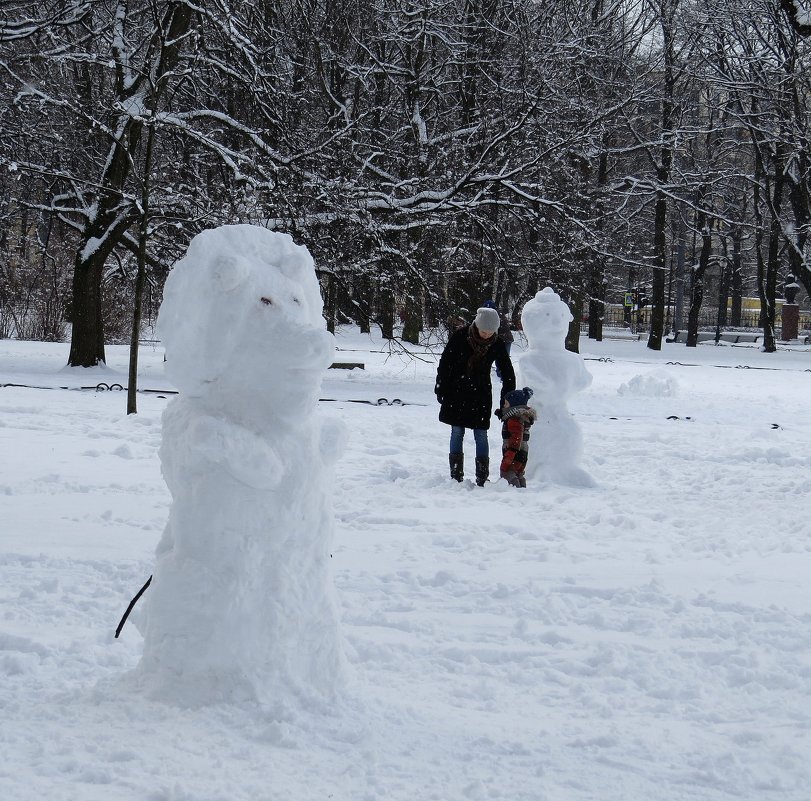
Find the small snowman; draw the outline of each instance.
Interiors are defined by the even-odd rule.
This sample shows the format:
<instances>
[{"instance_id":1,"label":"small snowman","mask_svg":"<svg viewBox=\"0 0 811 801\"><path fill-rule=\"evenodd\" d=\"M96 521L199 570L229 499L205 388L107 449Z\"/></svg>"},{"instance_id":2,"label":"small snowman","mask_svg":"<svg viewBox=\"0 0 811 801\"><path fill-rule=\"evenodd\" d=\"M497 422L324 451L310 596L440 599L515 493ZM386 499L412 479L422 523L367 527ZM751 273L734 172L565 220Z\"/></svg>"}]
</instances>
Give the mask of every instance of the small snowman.
<instances>
[{"instance_id":1,"label":"small snowman","mask_svg":"<svg viewBox=\"0 0 811 801\"><path fill-rule=\"evenodd\" d=\"M579 427L568 410L567 403L574 394L591 386L592 377L579 354L566 350L565 340L572 317L567 305L551 288L546 287L526 303L521 313L522 327L528 341L528 350L519 360L517 372L519 376L518 385L526 385L534 389L533 402L538 415L533 434L533 447L526 471L527 477L569 486L590 487L596 485L593 479L580 465L582 450L582 436Z\"/></svg>"},{"instance_id":2,"label":"small snowman","mask_svg":"<svg viewBox=\"0 0 811 801\"><path fill-rule=\"evenodd\" d=\"M309 252L286 235L255 226L239 225L204 231L193 239L185 256L168 276L157 326L166 351L166 372L180 393L165 409L160 454L163 474L172 496L168 522L157 549L153 580L139 627L144 635L144 653L135 675L150 696L189 706L248 700L284 709L292 699L330 699L344 680L344 664L330 568L330 546L334 525L329 500L333 464L343 441L339 424L319 418L317 404L322 377L332 358L335 343L325 328L320 291Z\"/></svg>"}]
</instances>

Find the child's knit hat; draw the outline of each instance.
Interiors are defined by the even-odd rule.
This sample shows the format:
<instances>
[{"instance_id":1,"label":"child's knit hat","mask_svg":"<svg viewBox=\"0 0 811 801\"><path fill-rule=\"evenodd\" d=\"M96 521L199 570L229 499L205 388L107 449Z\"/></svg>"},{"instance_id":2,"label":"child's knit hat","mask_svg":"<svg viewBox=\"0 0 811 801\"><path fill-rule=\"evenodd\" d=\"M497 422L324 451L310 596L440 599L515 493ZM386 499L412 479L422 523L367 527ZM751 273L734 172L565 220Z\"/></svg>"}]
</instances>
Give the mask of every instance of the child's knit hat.
<instances>
[{"instance_id":1,"label":"child's knit hat","mask_svg":"<svg viewBox=\"0 0 811 801\"><path fill-rule=\"evenodd\" d=\"M510 392L505 395L505 399L509 404L512 407L528 404L529 400L534 393L532 389L528 387L524 387L523 389L517 389Z\"/></svg>"}]
</instances>

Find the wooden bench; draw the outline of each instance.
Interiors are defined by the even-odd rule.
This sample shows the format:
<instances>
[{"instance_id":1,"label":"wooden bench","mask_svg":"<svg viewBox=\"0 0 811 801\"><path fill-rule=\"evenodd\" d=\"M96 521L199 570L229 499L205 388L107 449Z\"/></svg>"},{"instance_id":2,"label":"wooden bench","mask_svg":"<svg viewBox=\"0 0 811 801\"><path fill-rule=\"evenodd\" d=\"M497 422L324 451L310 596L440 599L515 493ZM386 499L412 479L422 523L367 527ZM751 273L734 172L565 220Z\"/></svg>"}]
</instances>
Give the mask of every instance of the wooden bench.
<instances>
[{"instance_id":1,"label":"wooden bench","mask_svg":"<svg viewBox=\"0 0 811 801\"><path fill-rule=\"evenodd\" d=\"M741 343L756 343L760 341L763 335L750 332L722 332L720 339L723 341L727 341L734 344Z\"/></svg>"},{"instance_id":2,"label":"wooden bench","mask_svg":"<svg viewBox=\"0 0 811 801\"><path fill-rule=\"evenodd\" d=\"M666 338L666 342L671 343L686 343L687 339L687 331L681 330L675 332L674 336L670 338ZM710 341L715 339L715 334L708 332L698 332L697 339L698 342Z\"/></svg>"},{"instance_id":3,"label":"wooden bench","mask_svg":"<svg viewBox=\"0 0 811 801\"><path fill-rule=\"evenodd\" d=\"M719 339L724 342L732 344L745 343L758 343L762 338L762 334L758 334L753 332L736 332L721 332ZM673 337L665 339L669 343L685 343L687 340L687 331L680 330L676 332ZM717 335L713 332L702 331L697 333L697 342L715 341Z\"/></svg>"},{"instance_id":4,"label":"wooden bench","mask_svg":"<svg viewBox=\"0 0 811 801\"><path fill-rule=\"evenodd\" d=\"M349 369L347 370L356 369L365 369L365 364L357 362L337 362L330 365L330 369Z\"/></svg>"}]
</instances>

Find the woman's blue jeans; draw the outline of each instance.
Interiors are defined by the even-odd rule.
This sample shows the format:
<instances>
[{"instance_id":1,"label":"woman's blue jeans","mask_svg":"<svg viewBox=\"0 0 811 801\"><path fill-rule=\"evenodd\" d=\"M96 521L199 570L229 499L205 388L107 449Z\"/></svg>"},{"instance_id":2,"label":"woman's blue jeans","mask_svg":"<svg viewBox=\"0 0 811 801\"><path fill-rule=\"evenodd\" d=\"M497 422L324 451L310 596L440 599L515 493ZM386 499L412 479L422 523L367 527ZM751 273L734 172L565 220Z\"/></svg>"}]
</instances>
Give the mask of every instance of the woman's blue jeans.
<instances>
[{"instance_id":1,"label":"woman's blue jeans","mask_svg":"<svg viewBox=\"0 0 811 801\"><path fill-rule=\"evenodd\" d=\"M476 448L476 458L489 458L489 448L488 433L486 429L472 429L474 436ZM454 454L458 454L463 452L463 441L466 428L459 426L451 426L450 444L449 453Z\"/></svg>"}]
</instances>

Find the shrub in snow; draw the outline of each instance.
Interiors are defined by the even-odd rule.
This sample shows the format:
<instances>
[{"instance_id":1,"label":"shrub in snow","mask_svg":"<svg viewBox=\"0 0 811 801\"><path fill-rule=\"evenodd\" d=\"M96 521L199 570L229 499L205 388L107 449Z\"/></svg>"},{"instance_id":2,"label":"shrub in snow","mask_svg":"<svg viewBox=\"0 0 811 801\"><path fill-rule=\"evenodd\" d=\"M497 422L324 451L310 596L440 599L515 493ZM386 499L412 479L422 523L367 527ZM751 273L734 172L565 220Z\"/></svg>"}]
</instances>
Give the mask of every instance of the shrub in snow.
<instances>
[{"instance_id":1,"label":"shrub in snow","mask_svg":"<svg viewBox=\"0 0 811 801\"><path fill-rule=\"evenodd\" d=\"M322 376L332 359L334 344L322 317L322 303L310 253L286 235L243 224L205 231L194 238L186 254L169 273L157 327L166 349L166 372L181 394L165 409L160 454L163 473L173 499L169 519L157 549L154 576L140 625L146 642L137 675L152 696L190 705L233 700L253 700L284 705L288 698L331 696L342 681L344 667L329 564L333 522L329 501L332 466L341 445L341 429L319 417L316 410Z\"/></svg>"}]
</instances>

